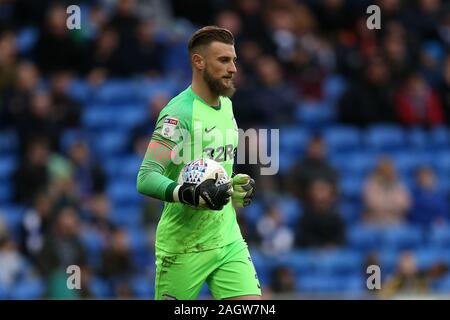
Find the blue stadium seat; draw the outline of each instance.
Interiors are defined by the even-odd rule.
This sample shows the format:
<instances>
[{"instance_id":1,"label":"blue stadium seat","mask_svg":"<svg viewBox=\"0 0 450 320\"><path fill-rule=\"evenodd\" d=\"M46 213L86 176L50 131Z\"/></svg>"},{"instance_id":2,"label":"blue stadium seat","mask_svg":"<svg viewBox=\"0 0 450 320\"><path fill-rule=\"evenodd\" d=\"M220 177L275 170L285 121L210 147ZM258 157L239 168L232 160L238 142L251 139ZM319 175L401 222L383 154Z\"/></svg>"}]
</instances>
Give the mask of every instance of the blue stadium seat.
<instances>
[{"instance_id":1,"label":"blue stadium seat","mask_svg":"<svg viewBox=\"0 0 450 320\"><path fill-rule=\"evenodd\" d=\"M383 272L381 274L382 278L386 277L396 270L398 257L399 257L399 251L388 248L378 248L377 252L378 260L379 258L380 267Z\"/></svg>"},{"instance_id":2,"label":"blue stadium seat","mask_svg":"<svg viewBox=\"0 0 450 320\"><path fill-rule=\"evenodd\" d=\"M5 131L0 131L0 154L10 154L17 151L19 142L18 139L17 133L13 131L9 130Z\"/></svg>"},{"instance_id":3,"label":"blue stadium seat","mask_svg":"<svg viewBox=\"0 0 450 320\"><path fill-rule=\"evenodd\" d=\"M350 151L357 149L360 145L360 136L358 128L347 126L334 126L325 129L323 134L324 140L328 149L330 153Z\"/></svg>"},{"instance_id":4,"label":"blue stadium seat","mask_svg":"<svg viewBox=\"0 0 450 320\"><path fill-rule=\"evenodd\" d=\"M281 128L279 132L280 137L280 151L284 153L289 153L294 155L298 157L303 153L308 142L310 138L310 134L309 131L302 127L298 126L292 127L285 127Z\"/></svg>"},{"instance_id":5,"label":"blue stadium seat","mask_svg":"<svg viewBox=\"0 0 450 320\"><path fill-rule=\"evenodd\" d=\"M297 281L297 287L300 292L305 292L317 294L338 293L353 292L351 293L359 292L364 290L365 284L365 279L360 275L356 275L336 276L316 274L313 274L308 276L303 277L299 277Z\"/></svg>"},{"instance_id":6,"label":"blue stadium seat","mask_svg":"<svg viewBox=\"0 0 450 320\"><path fill-rule=\"evenodd\" d=\"M132 278L131 283L131 288L133 293L137 298L146 299L153 299L155 291L154 290L154 284L149 276L145 274L141 275L137 275Z\"/></svg>"},{"instance_id":7,"label":"blue stadium seat","mask_svg":"<svg viewBox=\"0 0 450 320\"><path fill-rule=\"evenodd\" d=\"M408 144L407 144L411 149L416 150L423 150L428 148L429 141L429 137L427 133L424 129L415 127L417 128L412 128L406 131L406 138L408 142Z\"/></svg>"},{"instance_id":8,"label":"blue stadium seat","mask_svg":"<svg viewBox=\"0 0 450 320\"><path fill-rule=\"evenodd\" d=\"M248 206L243 209L243 213L249 225L253 225L254 226L263 215L264 213L264 206L262 202L257 199L255 199L250 206Z\"/></svg>"},{"instance_id":9,"label":"blue stadium seat","mask_svg":"<svg viewBox=\"0 0 450 320\"><path fill-rule=\"evenodd\" d=\"M335 75L331 75L327 76L322 85L322 89L324 97L325 100L332 104L339 100L339 99L345 90L347 86L347 82L344 77L336 74Z\"/></svg>"},{"instance_id":10,"label":"blue stadium seat","mask_svg":"<svg viewBox=\"0 0 450 320\"><path fill-rule=\"evenodd\" d=\"M20 29L16 34L16 41L18 52L23 56L28 55L33 48L39 36L39 30L35 27L27 27Z\"/></svg>"},{"instance_id":11,"label":"blue stadium seat","mask_svg":"<svg viewBox=\"0 0 450 320\"><path fill-rule=\"evenodd\" d=\"M360 221L362 210L362 206L359 200L343 199L339 204L338 208L338 212L344 219L347 224L348 225L352 225L357 223Z\"/></svg>"},{"instance_id":12,"label":"blue stadium seat","mask_svg":"<svg viewBox=\"0 0 450 320\"><path fill-rule=\"evenodd\" d=\"M370 152L366 152L363 150L347 153L335 153L330 155L330 160L333 165L340 171L342 176L350 175L355 176L362 178L371 172L375 166L377 160L375 154Z\"/></svg>"},{"instance_id":13,"label":"blue stadium seat","mask_svg":"<svg viewBox=\"0 0 450 320\"><path fill-rule=\"evenodd\" d=\"M333 123L336 117L336 110L330 105L324 102L305 102L297 107L296 114L296 119L301 123L311 128L319 129L324 127Z\"/></svg>"},{"instance_id":14,"label":"blue stadium seat","mask_svg":"<svg viewBox=\"0 0 450 320\"><path fill-rule=\"evenodd\" d=\"M343 195L346 199L358 199L361 197L362 191L364 184L364 177L359 175L344 175L340 180L339 184L339 188Z\"/></svg>"},{"instance_id":15,"label":"blue stadium seat","mask_svg":"<svg viewBox=\"0 0 450 320\"><path fill-rule=\"evenodd\" d=\"M70 82L67 93L69 97L80 103L84 106L89 103L94 91L94 89L90 88L89 84L85 81L78 79L77 79Z\"/></svg>"},{"instance_id":16,"label":"blue stadium seat","mask_svg":"<svg viewBox=\"0 0 450 320\"><path fill-rule=\"evenodd\" d=\"M432 228L429 236L429 244L434 247L443 249L448 248L450 248L450 227L446 225L438 226L436 226Z\"/></svg>"},{"instance_id":17,"label":"blue stadium seat","mask_svg":"<svg viewBox=\"0 0 450 320\"><path fill-rule=\"evenodd\" d=\"M17 236L20 229L20 226L23 220L23 218L26 212L26 207L19 205L4 205L0 206L0 216L2 216L3 217L8 228L12 233L13 236Z\"/></svg>"},{"instance_id":18,"label":"blue stadium seat","mask_svg":"<svg viewBox=\"0 0 450 320\"><path fill-rule=\"evenodd\" d=\"M92 229L84 229L80 236L80 240L87 252L87 258L88 262L91 266L98 267L101 265L101 254L102 250L106 247L105 239L98 233Z\"/></svg>"},{"instance_id":19,"label":"blue stadium seat","mask_svg":"<svg viewBox=\"0 0 450 320\"><path fill-rule=\"evenodd\" d=\"M363 260L362 255L358 252L354 250L342 249L334 249L336 250L317 251L313 253L311 257L312 267L312 272L316 272L324 275L327 274L335 275L352 274L358 273L362 271L361 267L363 264Z\"/></svg>"},{"instance_id":20,"label":"blue stadium seat","mask_svg":"<svg viewBox=\"0 0 450 320\"><path fill-rule=\"evenodd\" d=\"M135 181L141 164L143 159L139 156L134 154L126 154L128 155L111 157L105 160L104 164L104 168L107 175L114 179L119 177L120 179L124 179L130 181L134 180Z\"/></svg>"},{"instance_id":21,"label":"blue stadium seat","mask_svg":"<svg viewBox=\"0 0 450 320\"><path fill-rule=\"evenodd\" d=\"M446 175L450 174L450 149L446 149L448 150L443 150L439 152L437 152L434 156L434 164L436 169L438 173L438 175L442 175L440 174Z\"/></svg>"},{"instance_id":22,"label":"blue stadium seat","mask_svg":"<svg viewBox=\"0 0 450 320\"><path fill-rule=\"evenodd\" d=\"M150 242L149 231L148 231L143 228L139 226L135 227L129 227L124 229L127 231L129 242L131 252L134 253L144 252L148 254L149 256L150 252Z\"/></svg>"},{"instance_id":23,"label":"blue stadium seat","mask_svg":"<svg viewBox=\"0 0 450 320\"><path fill-rule=\"evenodd\" d=\"M24 300L39 299L43 298L45 291L45 285L42 279L36 278L28 278L20 281L14 285L10 293L11 299L20 300Z\"/></svg>"},{"instance_id":24,"label":"blue stadium seat","mask_svg":"<svg viewBox=\"0 0 450 320\"><path fill-rule=\"evenodd\" d=\"M442 294L446 294L450 293L450 275L447 275L443 277L436 280L432 286L434 292Z\"/></svg>"},{"instance_id":25,"label":"blue stadium seat","mask_svg":"<svg viewBox=\"0 0 450 320\"><path fill-rule=\"evenodd\" d=\"M127 105L122 105L117 107L115 111L115 123L118 128L128 129L129 130L133 128L142 123L142 121L148 118L147 113L147 109L145 105L135 104L131 104ZM149 123L149 126L153 125L153 123Z\"/></svg>"},{"instance_id":26,"label":"blue stadium seat","mask_svg":"<svg viewBox=\"0 0 450 320\"><path fill-rule=\"evenodd\" d=\"M97 88L92 98L95 103L110 105L118 104L127 103L139 102L139 96L138 85L135 81L113 79L107 81Z\"/></svg>"},{"instance_id":27,"label":"blue stadium seat","mask_svg":"<svg viewBox=\"0 0 450 320\"><path fill-rule=\"evenodd\" d=\"M116 224L121 227L135 227L139 226L142 222L142 208L138 205L129 205L125 206L115 206L112 211L110 217L112 222Z\"/></svg>"},{"instance_id":28,"label":"blue stadium seat","mask_svg":"<svg viewBox=\"0 0 450 320\"><path fill-rule=\"evenodd\" d=\"M398 150L404 148L405 144L405 135L401 127L399 127L392 125L374 125L367 130L365 138L365 142L368 147L376 151L389 151Z\"/></svg>"},{"instance_id":29,"label":"blue stadium seat","mask_svg":"<svg viewBox=\"0 0 450 320\"><path fill-rule=\"evenodd\" d=\"M446 254L441 249L431 245L429 246L421 247L414 251L415 256L418 267L420 270L427 269L431 267L437 263L445 263L447 262L445 258Z\"/></svg>"},{"instance_id":30,"label":"blue stadium seat","mask_svg":"<svg viewBox=\"0 0 450 320\"><path fill-rule=\"evenodd\" d=\"M391 156L399 173L405 176L414 176L415 171L421 166L430 165L432 160L433 155L429 153L425 152L417 151L410 149L409 150L396 152L391 154Z\"/></svg>"},{"instance_id":31,"label":"blue stadium seat","mask_svg":"<svg viewBox=\"0 0 450 320\"><path fill-rule=\"evenodd\" d=\"M350 248L354 248L360 250L365 251L377 248L379 240L379 235L378 237L379 232L377 228L369 225L361 224L356 224L349 227L347 233L348 241Z\"/></svg>"},{"instance_id":32,"label":"blue stadium seat","mask_svg":"<svg viewBox=\"0 0 450 320\"><path fill-rule=\"evenodd\" d=\"M419 227L411 225L403 224L401 225L393 225L382 228L380 228L380 246L386 248L403 250L401 249L411 249L418 248L422 244L423 240L423 236L422 231Z\"/></svg>"},{"instance_id":33,"label":"blue stadium seat","mask_svg":"<svg viewBox=\"0 0 450 320\"><path fill-rule=\"evenodd\" d=\"M150 100L155 96L162 93L167 95L169 98L174 95L177 91L177 89L184 90L184 88L180 88L172 81L164 79L158 80L148 80L139 84L138 88L137 88L139 100L145 103L149 103Z\"/></svg>"},{"instance_id":34,"label":"blue stadium seat","mask_svg":"<svg viewBox=\"0 0 450 320\"><path fill-rule=\"evenodd\" d=\"M433 147L437 149L446 148L450 145L450 129L445 127L439 127L431 129L429 136L429 144Z\"/></svg>"},{"instance_id":35,"label":"blue stadium seat","mask_svg":"<svg viewBox=\"0 0 450 320\"><path fill-rule=\"evenodd\" d=\"M111 182L107 187L107 192L110 197L113 201L115 205L123 205L138 204L142 201L144 196L139 194L136 190L136 182L134 179L130 181L129 179L118 179Z\"/></svg>"},{"instance_id":36,"label":"blue stadium seat","mask_svg":"<svg viewBox=\"0 0 450 320\"><path fill-rule=\"evenodd\" d=\"M18 160L16 156L14 155L9 154L9 155L0 156L0 181L5 180L10 178L18 164Z\"/></svg>"},{"instance_id":37,"label":"blue stadium seat","mask_svg":"<svg viewBox=\"0 0 450 320\"><path fill-rule=\"evenodd\" d=\"M298 200L292 197L288 196L282 196L278 201L278 205L280 209L283 219L286 224L291 227L295 227L302 213L302 209L301 205Z\"/></svg>"},{"instance_id":38,"label":"blue stadium seat","mask_svg":"<svg viewBox=\"0 0 450 320\"><path fill-rule=\"evenodd\" d=\"M100 158L106 158L115 155L120 155L126 152L127 145L129 141L129 138L126 132L120 131L110 130L112 131L104 131L95 135L90 139L94 147L94 153Z\"/></svg>"},{"instance_id":39,"label":"blue stadium seat","mask_svg":"<svg viewBox=\"0 0 450 320\"><path fill-rule=\"evenodd\" d=\"M1 184L0 185L0 205L8 203L12 200L13 195L13 191L12 184L10 180L6 180Z\"/></svg>"},{"instance_id":40,"label":"blue stadium seat","mask_svg":"<svg viewBox=\"0 0 450 320\"><path fill-rule=\"evenodd\" d=\"M94 277L90 280L89 285L89 289L92 293L93 294L95 299L107 298L111 298L113 295L111 288L105 280L99 277Z\"/></svg>"},{"instance_id":41,"label":"blue stadium seat","mask_svg":"<svg viewBox=\"0 0 450 320\"><path fill-rule=\"evenodd\" d=\"M117 112L114 108L110 108L100 107L96 105L87 107L82 115L82 124L84 128L91 130L111 129L116 127L116 122Z\"/></svg>"}]
</instances>

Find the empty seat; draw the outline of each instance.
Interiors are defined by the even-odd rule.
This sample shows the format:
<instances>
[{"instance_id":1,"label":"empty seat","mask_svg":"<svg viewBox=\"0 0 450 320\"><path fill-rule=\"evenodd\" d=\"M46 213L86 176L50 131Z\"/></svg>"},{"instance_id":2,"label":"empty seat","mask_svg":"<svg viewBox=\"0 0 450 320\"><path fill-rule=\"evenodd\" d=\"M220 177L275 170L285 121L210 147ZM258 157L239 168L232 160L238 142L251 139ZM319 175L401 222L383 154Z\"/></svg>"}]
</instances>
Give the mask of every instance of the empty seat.
<instances>
[{"instance_id":1,"label":"empty seat","mask_svg":"<svg viewBox=\"0 0 450 320\"><path fill-rule=\"evenodd\" d=\"M433 147L438 149L443 148L448 148L450 144L450 131L447 127L443 127L432 128L429 134L429 139L428 143Z\"/></svg>"},{"instance_id":2,"label":"empty seat","mask_svg":"<svg viewBox=\"0 0 450 320\"><path fill-rule=\"evenodd\" d=\"M403 224L404 225L394 225L385 227L380 229L380 245L385 248L396 249L411 249L419 247L423 241L423 235L421 229L416 226Z\"/></svg>"},{"instance_id":3,"label":"empty seat","mask_svg":"<svg viewBox=\"0 0 450 320\"><path fill-rule=\"evenodd\" d=\"M390 125L376 125L369 128L366 133L365 138L365 142L368 147L374 150L379 151L390 151L399 149L404 148L405 144L405 135L401 127Z\"/></svg>"},{"instance_id":4,"label":"empty seat","mask_svg":"<svg viewBox=\"0 0 450 320\"><path fill-rule=\"evenodd\" d=\"M336 126L325 129L324 134L324 138L327 148L331 153L336 152L350 151L354 150L359 147L360 143L360 139L359 130L353 127L347 126Z\"/></svg>"},{"instance_id":5,"label":"empty seat","mask_svg":"<svg viewBox=\"0 0 450 320\"><path fill-rule=\"evenodd\" d=\"M8 130L4 131L0 131L0 154L9 154L14 152L17 151L18 147L18 138L17 133L11 130Z\"/></svg>"},{"instance_id":6,"label":"empty seat","mask_svg":"<svg viewBox=\"0 0 450 320\"><path fill-rule=\"evenodd\" d=\"M306 146L310 138L310 134L309 131L302 127L296 126L288 127L281 128L279 132L280 144L280 150L283 152L293 154L297 156L303 153Z\"/></svg>"},{"instance_id":7,"label":"empty seat","mask_svg":"<svg viewBox=\"0 0 450 320\"><path fill-rule=\"evenodd\" d=\"M16 156L12 155L6 155L0 157L0 181L5 179L9 179L11 175L12 175L15 169L18 164L18 160Z\"/></svg>"}]
</instances>

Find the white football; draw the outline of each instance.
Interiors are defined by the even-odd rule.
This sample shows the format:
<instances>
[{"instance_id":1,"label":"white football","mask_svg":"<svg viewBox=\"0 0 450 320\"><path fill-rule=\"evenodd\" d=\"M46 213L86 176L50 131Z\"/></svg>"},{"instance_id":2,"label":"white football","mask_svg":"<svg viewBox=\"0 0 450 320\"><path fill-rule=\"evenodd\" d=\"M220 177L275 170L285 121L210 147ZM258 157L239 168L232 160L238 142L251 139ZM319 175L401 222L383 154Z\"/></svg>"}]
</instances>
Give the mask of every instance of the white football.
<instances>
[{"instance_id":1,"label":"white football","mask_svg":"<svg viewBox=\"0 0 450 320\"><path fill-rule=\"evenodd\" d=\"M226 171L220 163L208 158L204 158L189 162L182 170L179 176L178 181L179 184L188 183L199 184L204 181L208 179L215 179L217 178L216 185L221 185L230 182L230 179Z\"/></svg>"}]
</instances>

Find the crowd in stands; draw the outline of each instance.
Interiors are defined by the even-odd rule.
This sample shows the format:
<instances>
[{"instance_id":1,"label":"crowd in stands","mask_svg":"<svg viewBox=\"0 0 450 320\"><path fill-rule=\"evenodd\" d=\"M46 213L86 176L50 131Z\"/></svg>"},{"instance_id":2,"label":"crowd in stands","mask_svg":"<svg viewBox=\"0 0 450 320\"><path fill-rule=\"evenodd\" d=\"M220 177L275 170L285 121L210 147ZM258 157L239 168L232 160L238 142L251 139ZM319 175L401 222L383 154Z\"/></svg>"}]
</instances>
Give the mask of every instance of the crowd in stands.
<instances>
[{"instance_id":1,"label":"crowd in stands","mask_svg":"<svg viewBox=\"0 0 450 320\"><path fill-rule=\"evenodd\" d=\"M5 0L0 2L0 298L152 298L154 287L154 234L163 203L137 194L135 187L136 175L158 114L170 99L189 84L191 73L187 52L187 40L198 27L213 24L228 28L235 35L238 71L235 82L238 89L232 100L239 128L275 128L280 130L280 172L274 176L260 176L260 165L237 165L238 170L255 176L258 190L254 204L237 212L241 230L249 245L266 297L273 294L366 293L389 297L398 293L450 292L450 120L450 5L443 0L303 0L238 0L190 1L92 0L77 1L81 9L81 29L69 30L66 25L68 1ZM366 286L366 265L381 265L383 289L372 293ZM366 25L366 8L373 2L381 8L381 29L369 30ZM81 266L82 290L66 289L68 265ZM201 296L209 297L206 288Z\"/></svg>"}]
</instances>

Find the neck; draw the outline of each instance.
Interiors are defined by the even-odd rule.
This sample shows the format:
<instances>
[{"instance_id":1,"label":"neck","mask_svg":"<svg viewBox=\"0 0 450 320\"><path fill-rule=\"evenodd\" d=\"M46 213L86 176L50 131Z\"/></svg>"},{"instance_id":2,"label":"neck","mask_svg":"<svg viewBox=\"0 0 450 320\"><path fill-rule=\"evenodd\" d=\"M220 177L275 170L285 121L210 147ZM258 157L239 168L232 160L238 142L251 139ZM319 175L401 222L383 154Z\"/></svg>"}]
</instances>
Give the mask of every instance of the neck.
<instances>
[{"instance_id":1,"label":"neck","mask_svg":"<svg viewBox=\"0 0 450 320\"><path fill-rule=\"evenodd\" d=\"M218 106L219 104L219 95L212 93L207 84L200 77L200 75L197 75L193 77L192 84L192 88L193 92L199 96L202 99L209 105L214 106Z\"/></svg>"}]
</instances>

